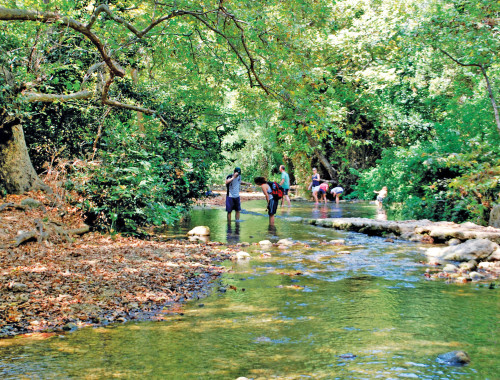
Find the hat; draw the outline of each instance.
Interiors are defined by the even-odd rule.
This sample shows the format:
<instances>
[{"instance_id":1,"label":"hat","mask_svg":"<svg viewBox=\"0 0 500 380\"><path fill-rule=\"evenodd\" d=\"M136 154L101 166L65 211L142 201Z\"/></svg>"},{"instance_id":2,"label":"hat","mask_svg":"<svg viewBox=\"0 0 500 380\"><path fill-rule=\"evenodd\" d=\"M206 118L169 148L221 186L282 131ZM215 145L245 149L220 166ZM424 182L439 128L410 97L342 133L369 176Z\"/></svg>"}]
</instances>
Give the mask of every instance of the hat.
<instances>
[{"instance_id":1,"label":"hat","mask_svg":"<svg viewBox=\"0 0 500 380\"><path fill-rule=\"evenodd\" d=\"M241 174L241 168L240 167L236 167L234 170L234 172L239 172L237 173Z\"/></svg>"}]
</instances>

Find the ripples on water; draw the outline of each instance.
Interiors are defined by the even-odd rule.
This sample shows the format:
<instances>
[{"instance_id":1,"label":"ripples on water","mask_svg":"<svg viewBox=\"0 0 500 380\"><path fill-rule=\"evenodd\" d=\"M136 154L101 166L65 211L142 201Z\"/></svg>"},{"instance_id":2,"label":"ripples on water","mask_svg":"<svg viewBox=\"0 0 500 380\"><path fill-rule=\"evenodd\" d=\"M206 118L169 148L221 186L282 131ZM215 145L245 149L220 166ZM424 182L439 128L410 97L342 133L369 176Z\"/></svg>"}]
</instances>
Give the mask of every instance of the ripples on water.
<instances>
[{"instance_id":1,"label":"ripples on water","mask_svg":"<svg viewBox=\"0 0 500 380\"><path fill-rule=\"evenodd\" d=\"M306 243L308 247L296 245L286 250L270 249L271 259L259 258L264 250L254 245L246 249L254 258L248 263L226 263L232 270L222 279L221 288L206 299L191 301L184 313L164 322L139 322L94 329L90 328L41 341L22 339L0 341L0 374L5 378L89 378L234 379L240 376L256 379L398 379L405 378L428 379L498 379L499 355L498 332L499 292L474 284L460 285L426 281L422 276L424 269L418 262L423 259L420 245L406 242L386 243L384 239L355 233L330 230L288 221L282 217L311 217L311 204L294 207L277 219L275 228L269 228L266 217L260 216L263 201L249 202L243 222L227 225L224 211L200 209L194 211L185 225L172 229L169 233L183 233L193 225L210 225L213 240L236 242L288 238ZM447 367L434 361L439 353L465 349L473 359L471 365L461 368ZM358 206L341 204L343 215L374 217L374 208L365 204ZM346 239L346 246L322 245L323 240Z\"/></svg>"}]
</instances>

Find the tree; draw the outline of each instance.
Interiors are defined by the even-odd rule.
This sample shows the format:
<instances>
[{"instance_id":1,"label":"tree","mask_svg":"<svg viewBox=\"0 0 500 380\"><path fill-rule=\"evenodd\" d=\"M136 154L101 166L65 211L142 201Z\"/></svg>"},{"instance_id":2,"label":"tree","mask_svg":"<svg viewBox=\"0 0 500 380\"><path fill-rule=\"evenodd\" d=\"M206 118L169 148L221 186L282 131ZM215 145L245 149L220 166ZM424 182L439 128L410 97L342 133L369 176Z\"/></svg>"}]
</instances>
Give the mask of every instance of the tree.
<instances>
[{"instance_id":1,"label":"tree","mask_svg":"<svg viewBox=\"0 0 500 380\"><path fill-rule=\"evenodd\" d=\"M0 130L2 138L0 145L0 180L7 192L20 193L41 184L29 159L22 129L24 104L28 102L62 103L67 102L99 100L102 105L139 112L156 118L167 129L168 125L160 110L118 100L112 96L115 84L126 77L127 72L137 75L136 69L139 65L143 70L141 81L155 81L160 91L169 91L154 75L159 71L163 75L162 68L156 67L155 47L159 44L162 54L161 61L171 58L173 62L168 65L173 72L183 65L201 74L199 66L214 67L216 62L230 72L233 77L241 77L241 67L251 87L258 87L269 93L256 68L256 61L249 47L246 34L247 25L228 9L223 1L187 2L170 5L155 1L149 3L129 1L126 8L119 6L111 8L104 3L94 8L85 2L78 2L75 9L73 2L58 1L45 5L40 9L11 9L0 7L0 20L5 31L2 36L4 49L0 63L0 84L2 88ZM78 43L73 47L87 50L92 58L81 81L69 83L62 93L55 93L50 85L51 74L60 62L54 61L48 64L45 56L55 50L61 50L61 60L69 54L65 41L74 35L85 37L85 42ZM209 58L200 63L197 57L203 49L209 50ZM82 71L86 63L78 60L77 64ZM176 44L168 49L164 48L173 40ZM217 76L212 71L212 82Z\"/></svg>"}]
</instances>

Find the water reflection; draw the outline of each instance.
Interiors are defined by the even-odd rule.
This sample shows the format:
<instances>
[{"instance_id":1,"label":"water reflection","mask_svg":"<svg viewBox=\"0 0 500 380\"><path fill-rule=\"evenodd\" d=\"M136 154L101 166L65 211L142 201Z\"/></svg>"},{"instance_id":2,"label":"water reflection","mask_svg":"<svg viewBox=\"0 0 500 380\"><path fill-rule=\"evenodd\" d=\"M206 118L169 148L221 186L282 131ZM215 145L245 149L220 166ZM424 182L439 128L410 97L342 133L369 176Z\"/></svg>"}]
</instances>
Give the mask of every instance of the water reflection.
<instances>
[{"instance_id":1,"label":"water reflection","mask_svg":"<svg viewBox=\"0 0 500 380\"><path fill-rule=\"evenodd\" d=\"M226 239L228 244L236 244L240 242L240 223L242 222L235 222L233 226L230 221L227 224L227 232Z\"/></svg>"}]
</instances>

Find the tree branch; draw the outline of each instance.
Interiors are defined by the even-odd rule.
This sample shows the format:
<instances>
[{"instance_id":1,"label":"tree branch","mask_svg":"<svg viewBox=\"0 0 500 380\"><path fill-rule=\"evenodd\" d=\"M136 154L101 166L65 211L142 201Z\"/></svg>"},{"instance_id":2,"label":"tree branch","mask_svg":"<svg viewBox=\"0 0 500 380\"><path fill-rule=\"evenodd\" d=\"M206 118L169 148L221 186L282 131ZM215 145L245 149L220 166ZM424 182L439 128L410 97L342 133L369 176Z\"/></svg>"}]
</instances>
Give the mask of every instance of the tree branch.
<instances>
[{"instance_id":1,"label":"tree branch","mask_svg":"<svg viewBox=\"0 0 500 380\"><path fill-rule=\"evenodd\" d=\"M485 79L488 92L490 100L494 113L496 125L499 133L500 133L500 116L496 102L490 82L485 68L483 65L475 63L467 64L462 63L457 59L452 56L447 52L440 48L438 49L454 62L461 66L466 67L478 67L482 74Z\"/></svg>"},{"instance_id":2,"label":"tree branch","mask_svg":"<svg viewBox=\"0 0 500 380\"><path fill-rule=\"evenodd\" d=\"M55 12L42 12L30 10L16 9L8 9L0 6L0 20L9 21L32 21L45 23L49 24L54 23L60 23L84 35L92 42L99 52L111 71L117 76L124 77L126 72L113 61L106 51L105 47L98 37L93 33L83 24L71 18L59 14Z\"/></svg>"},{"instance_id":3,"label":"tree branch","mask_svg":"<svg viewBox=\"0 0 500 380\"><path fill-rule=\"evenodd\" d=\"M65 102L73 100L79 100L88 99L93 96L92 92L85 90L70 94L63 95L57 94L49 94L41 93L27 92L23 93L25 99L29 102Z\"/></svg>"}]
</instances>

